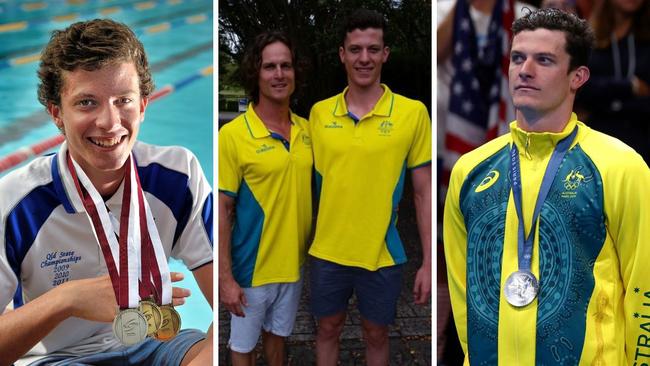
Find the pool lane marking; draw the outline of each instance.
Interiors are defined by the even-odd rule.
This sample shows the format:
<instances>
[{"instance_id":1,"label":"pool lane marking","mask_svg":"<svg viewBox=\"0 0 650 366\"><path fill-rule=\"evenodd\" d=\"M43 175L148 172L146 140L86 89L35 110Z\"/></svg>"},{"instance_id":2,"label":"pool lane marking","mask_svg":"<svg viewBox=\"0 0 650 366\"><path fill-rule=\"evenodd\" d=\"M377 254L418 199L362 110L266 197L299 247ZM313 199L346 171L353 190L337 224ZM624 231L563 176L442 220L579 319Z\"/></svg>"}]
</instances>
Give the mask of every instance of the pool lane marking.
<instances>
[{"instance_id":1,"label":"pool lane marking","mask_svg":"<svg viewBox=\"0 0 650 366\"><path fill-rule=\"evenodd\" d=\"M165 22L146 27L142 30L136 30L135 32L138 36L146 34L149 35L168 31L182 25L192 25L204 22L209 18L206 14L199 14L197 15L193 15L169 22ZM22 56L14 57L7 60L0 60L0 70L10 67L24 65L33 62L39 61L40 57L40 52Z\"/></svg>"},{"instance_id":2,"label":"pool lane marking","mask_svg":"<svg viewBox=\"0 0 650 366\"><path fill-rule=\"evenodd\" d=\"M27 28L28 26L28 22L26 21L21 21L17 22L3 24L0 24L0 33L4 32L17 31L21 31Z\"/></svg>"},{"instance_id":3,"label":"pool lane marking","mask_svg":"<svg viewBox=\"0 0 650 366\"><path fill-rule=\"evenodd\" d=\"M47 8L48 4L45 2L39 2L37 3L30 3L22 4L21 7L25 12L40 10Z\"/></svg>"},{"instance_id":4,"label":"pool lane marking","mask_svg":"<svg viewBox=\"0 0 650 366\"><path fill-rule=\"evenodd\" d=\"M169 1L159 0L157 1L152 1L140 2L129 5L115 6L104 8L97 8L77 13L60 15L49 18L45 18L4 23L0 23L0 33L9 32L16 32L25 30L31 26L46 23L51 21L58 22L73 20L81 16L90 16L94 14L100 14L102 15L111 14L118 11L127 6L132 6L132 9L139 11L143 11L153 9L160 5L167 4L173 6L184 3L181 1ZM38 9L32 9L27 11L39 10L43 8ZM46 8L48 3L43 3ZM108 8L109 13L105 13Z\"/></svg>"}]
</instances>

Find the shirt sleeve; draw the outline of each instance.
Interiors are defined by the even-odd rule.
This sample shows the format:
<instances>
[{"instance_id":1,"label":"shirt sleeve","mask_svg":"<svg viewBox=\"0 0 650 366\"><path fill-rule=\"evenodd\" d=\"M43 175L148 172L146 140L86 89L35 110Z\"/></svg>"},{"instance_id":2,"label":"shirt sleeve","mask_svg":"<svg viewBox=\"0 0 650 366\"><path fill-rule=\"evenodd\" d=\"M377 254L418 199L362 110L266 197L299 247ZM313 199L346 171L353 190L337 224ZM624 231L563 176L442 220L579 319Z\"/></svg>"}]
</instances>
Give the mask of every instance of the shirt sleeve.
<instances>
[{"instance_id":1,"label":"shirt sleeve","mask_svg":"<svg viewBox=\"0 0 650 366\"><path fill-rule=\"evenodd\" d=\"M0 221L0 315L12 300L18 285L18 280L9 262L7 252L7 246L12 244L6 242L7 227L6 217L6 213L0 212L2 218Z\"/></svg>"},{"instance_id":2,"label":"shirt sleeve","mask_svg":"<svg viewBox=\"0 0 650 366\"><path fill-rule=\"evenodd\" d=\"M626 348L627 360L633 360L642 355L650 357L650 337L647 331L649 325L650 283L650 267L647 262L650 257L650 212L648 204L650 203L650 171L640 156L636 153L632 153L616 162L617 167L613 173L609 173L604 182L605 196L606 222L608 233L611 236L620 261L620 274L623 285L623 310L625 318Z\"/></svg>"},{"instance_id":3,"label":"shirt sleeve","mask_svg":"<svg viewBox=\"0 0 650 366\"><path fill-rule=\"evenodd\" d=\"M460 207L460 191L464 177L457 164L452 171L444 208L443 227L443 238L445 257L447 269L449 290L454 319L461 346L466 356L468 351L467 340L467 332L466 277L467 233L463 216Z\"/></svg>"},{"instance_id":4,"label":"shirt sleeve","mask_svg":"<svg viewBox=\"0 0 650 366\"><path fill-rule=\"evenodd\" d=\"M188 183L190 191L192 195L192 205L189 214L188 222L172 250L172 256L181 259L191 271L203 265L213 261L213 238L212 234L213 230L213 215L212 192L211 187L206 178L198 161L195 156L188 151L189 157L189 178Z\"/></svg>"},{"instance_id":5,"label":"shirt sleeve","mask_svg":"<svg viewBox=\"0 0 650 366\"><path fill-rule=\"evenodd\" d=\"M426 107L421 102L417 102L418 105L415 113L415 131L412 144L407 159L407 168L412 169L430 163L432 159L432 149L431 122Z\"/></svg>"},{"instance_id":6,"label":"shirt sleeve","mask_svg":"<svg viewBox=\"0 0 650 366\"><path fill-rule=\"evenodd\" d=\"M236 145L233 140L233 136L230 129L225 126L219 131L219 155L218 159L219 163L218 174L218 186L219 191L236 198L242 178L241 168L240 169L235 148Z\"/></svg>"}]
</instances>

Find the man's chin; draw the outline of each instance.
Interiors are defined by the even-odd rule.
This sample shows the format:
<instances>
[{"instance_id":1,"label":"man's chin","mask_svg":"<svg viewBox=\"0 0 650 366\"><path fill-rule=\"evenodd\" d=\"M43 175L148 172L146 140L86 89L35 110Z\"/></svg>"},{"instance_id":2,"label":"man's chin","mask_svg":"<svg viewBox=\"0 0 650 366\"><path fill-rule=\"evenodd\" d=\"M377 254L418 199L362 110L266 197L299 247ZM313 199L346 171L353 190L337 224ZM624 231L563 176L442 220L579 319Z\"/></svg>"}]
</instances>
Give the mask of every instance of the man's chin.
<instances>
[{"instance_id":1,"label":"man's chin","mask_svg":"<svg viewBox=\"0 0 650 366\"><path fill-rule=\"evenodd\" d=\"M372 86L376 84L377 80L376 78L366 77L361 77L363 78L356 77L358 78L353 79L353 83L357 86L363 88L369 87Z\"/></svg>"},{"instance_id":2,"label":"man's chin","mask_svg":"<svg viewBox=\"0 0 650 366\"><path fill-rule=\"evenodd\" d=\"M113 172L123 168L128 158L128 155L122 157L114 159L95 159L92 163L94 168L99 171L109 172Z\"/></svg>"},{"instance_id":3,"label":"man's chin","mask_svg":"<svg viewBox=\"0 0 650 366\"><path fill-rule=\"evenodd\" d=\"M529 101L524 101L520 100L520 101L513 100L513 105L515 109L520 110L527 110L536 109L536 104Z\"/></svg>"}]
</instances>

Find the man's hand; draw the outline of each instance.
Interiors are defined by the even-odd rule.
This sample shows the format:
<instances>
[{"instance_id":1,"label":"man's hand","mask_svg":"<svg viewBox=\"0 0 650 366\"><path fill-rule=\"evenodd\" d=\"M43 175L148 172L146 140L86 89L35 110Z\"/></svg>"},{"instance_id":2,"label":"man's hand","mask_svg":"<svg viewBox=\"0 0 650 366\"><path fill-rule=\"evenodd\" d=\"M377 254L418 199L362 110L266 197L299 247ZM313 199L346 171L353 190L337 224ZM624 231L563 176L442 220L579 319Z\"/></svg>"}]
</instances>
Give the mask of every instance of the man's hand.
<instances>
[{"instance_id":1,"label":"man's hand","mask_svg":"<svg viewBox=\"0 0 650 366\"><path fill-rule=\"evenodd\" d=\"M414 302L419 305L424 305L428 303L430 298L431 292L431 265L422 265L418 270L415 277L413 292Z\"/></svg>"},{"instance_id":2,"label":"man's hand","mask_svg":"<svg viewBox=\"0 0 650 366\"><path fill-rule=\"evenodd\" d=\"M61 296L69 305L71 317L72 316L92 321L107 322L112 322L117 314L117 303L111 281L109 275L105 275L100 277L70 281L60 285Z\"/></svg>"},{"instance_id":3,"label":"man's hand","mask_svg":"<svg viewBox=\"0 0 650 366\"><path fill-rule=\"evenodd\" d=\"M112 322L117 314L118 307L111 281L109 275L105 275L100 277L69 281L60 286L70 306L72 316L93 321L108 322ZM174 306L185 304L185 297L190 296L190 291L186 289L177 287L173 287L172 292L172 302ZM171 272L171 279L173 283L184 279L182 273L175 272Z\"/></svg>"},{"instance_id":4,"label":"man's hand","mask_svg":"<svg viewBox=\"0 0 650 366\"><path fill-rule=\"evenodd\" d=\"M172 302L173 306L177 306L185 304L185 298L190 296L191 294L190 290L188 289L177 287L172 287ZM184 279L184 275L180 272L170 272L171 278L171 283L181 281Z\"/></svg>"},{"instance_id":5,"label":"man's hand","mask_svg":"<svg viewBox=\"0 0 650 366\"><path fill-rule=\"evenodd\" d=\"M220 300L224 305L228 311L237 316L244 317L245 315L241 306L248 306L248 304L243 290L232 277L227 279L220 279L220 287L219 292Z\"/></svg>"}]
</instances>

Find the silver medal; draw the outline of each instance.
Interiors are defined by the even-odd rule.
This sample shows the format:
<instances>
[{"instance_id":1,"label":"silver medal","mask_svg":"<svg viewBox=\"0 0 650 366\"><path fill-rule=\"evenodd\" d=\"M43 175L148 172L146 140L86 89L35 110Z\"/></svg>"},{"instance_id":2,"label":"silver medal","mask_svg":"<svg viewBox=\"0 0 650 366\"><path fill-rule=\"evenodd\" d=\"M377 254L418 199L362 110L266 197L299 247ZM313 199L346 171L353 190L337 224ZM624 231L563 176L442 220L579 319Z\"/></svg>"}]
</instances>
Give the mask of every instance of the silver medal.
<instances>
[{"instance_id":1,"label":"silver medal","mask_svg":"<svg viewBox=\"0 0 650 366\"><path fill-rule=\"evenodd\" d=\"M136 344L146 339L148 325L145 317L138 309L126 309L120 311L113 322L113 331L115 335L120 341L123 344L128 346Z\"/></svg>"},{"instance_id":2,"label":"silver medal","mask_svg":"<svg viewBox=\"0 0 650 366\"><path fill-rule=\"evenodd\" d=\"M539 285L537 280L531 272L518 270L520 271L513 272L507 279L504 288L504 295L508 303L516 307L523 307L531 303L535 298L538 292Z\"/></svg>"}]
</instances>

